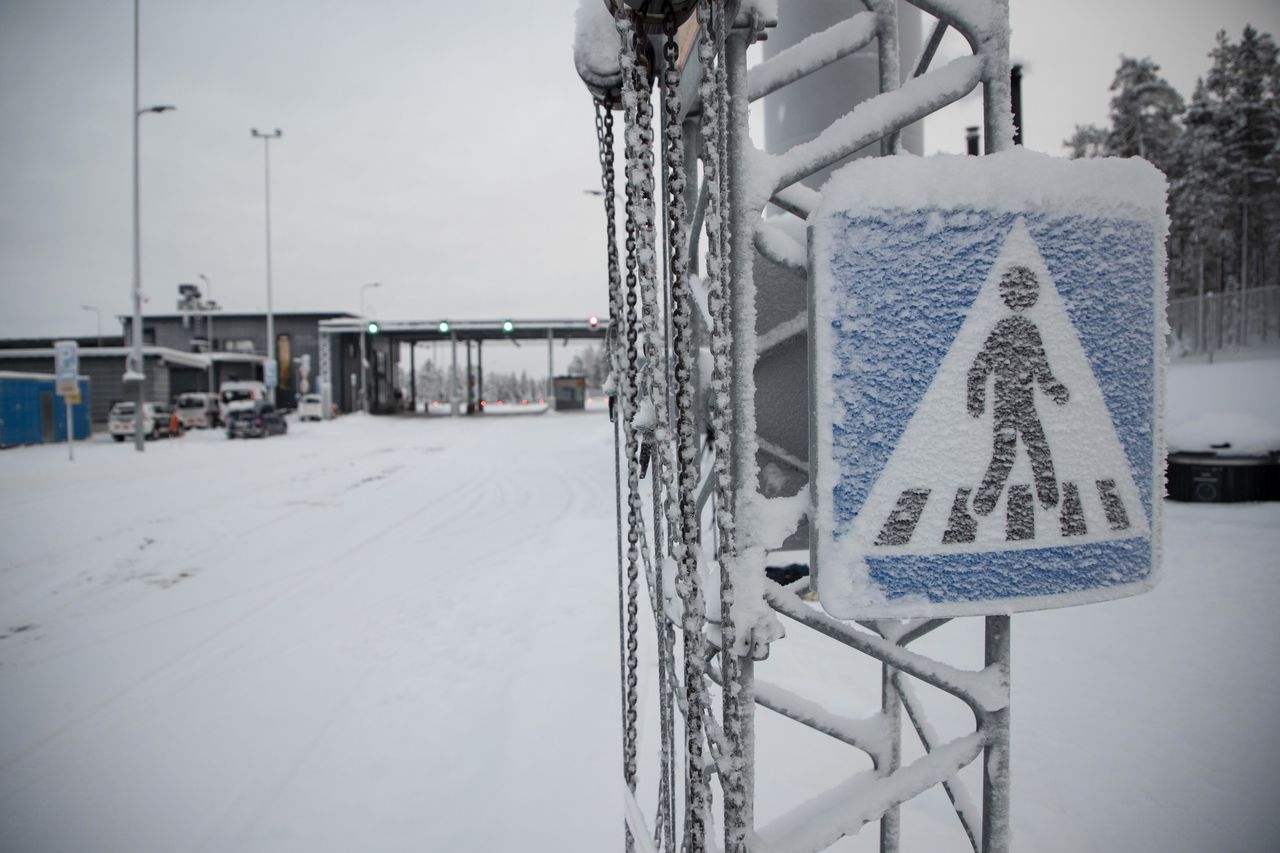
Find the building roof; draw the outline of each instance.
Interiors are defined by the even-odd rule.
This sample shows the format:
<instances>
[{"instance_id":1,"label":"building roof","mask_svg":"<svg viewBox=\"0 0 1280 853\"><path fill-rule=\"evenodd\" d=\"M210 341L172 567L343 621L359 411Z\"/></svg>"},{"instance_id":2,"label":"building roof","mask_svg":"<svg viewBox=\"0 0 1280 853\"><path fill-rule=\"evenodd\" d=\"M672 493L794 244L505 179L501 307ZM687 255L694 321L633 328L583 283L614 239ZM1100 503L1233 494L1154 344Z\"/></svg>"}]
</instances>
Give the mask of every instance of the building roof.
<instances>
[{"instance_id":1,"label":"building roof","mask_svg":"<svg viewBox=\"0 0 1280 853\"><path fill-rule=\"evenodd\" d=\"M144 345L142 349L144 357L157 358L169 364L202 369L208 369L211 357L205 353L193 353L160 346ZM0 350L0 359L44 359L53 360L55 350L51 347L22 349ZM118 346L83 348L79 349L79 356L82 360L88 358L124 358L131 352L131 347ZM213 360L220 363L234 362L239 363L261 363L265 361L265 356L247 353L225 352L214 352Z\"/></svg>"},{"instance_id":2,"label":"building roof","mask_svg":"<svg viewBox=\"0 0 1280 853\"><path fill-rule=\"evenodd\" d=\"M144 326L148 321L165 320L180 321L187 317L212 315L215 321L220 320L261 319L265 322L265 312L231 312L220 310L209 312L196 310L188 312L148 313L141 316ZM322 320L328 318L354 317L358 315L343 311L324 311L286 312L274 311L273 318L277 320L284 318L305 320L310 319ZM132 322L132 314L115 315L122 322Z\"/></svg>"},{"instance_id":3,"label":"building roof","mask_svg":"<svg viewBox=\"0 0 1280 853\"><path fill-rule=\"evenodd\" d=\"M348 315L348 317L320 321L318 325L322 334L360 333L366 329L369 322L377 322L377 334L421 340L478 339L546 339L549 334L557 339L576 338L603 338L608 332L608 318L595 318L594 324L589 319L529 319L509 318L498 320L457 320L447 319L398 321ZM510 330L505 327L508 323L512 324Z\"/></svg>"}]
</instances>

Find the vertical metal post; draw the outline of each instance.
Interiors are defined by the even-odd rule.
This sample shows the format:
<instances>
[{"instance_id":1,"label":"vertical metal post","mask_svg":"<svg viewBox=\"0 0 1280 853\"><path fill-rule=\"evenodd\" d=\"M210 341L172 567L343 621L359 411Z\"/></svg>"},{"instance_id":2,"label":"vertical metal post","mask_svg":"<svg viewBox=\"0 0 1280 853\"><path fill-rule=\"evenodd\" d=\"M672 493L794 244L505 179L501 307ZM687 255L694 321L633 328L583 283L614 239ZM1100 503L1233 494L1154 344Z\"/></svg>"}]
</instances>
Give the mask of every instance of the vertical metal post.
<instances>
[{"instance_id":1,"label":"vertical metal post","mask_svg":"<svg viewBox=\"0 0 1280 853\"><path fill-rule=\"evenodd\" d=\"M134 430L135 449L139 452L145 451L145 438L143 434L145 393L145 375L142 345L140 248L140 199L139 112L140 10L140 0L134 0L133 78L132 141L133 203L132 207L133 223L133 240L132 255L133 269L132 306L133 310L131 328L132 345L130 355L126 362L126 379L136 383Z\"/></svg>"},{"instance_id":2,"label":"vertical metal post","mask_svg":"<svg viewBox=\"0 0 1280 853\"><path fill-rule=\"evenodd\" d=\"M1247 255L1248 251L1248 188L1246 184L1246 197L1242 204L1241 256L1240 273L1240 294L1237 311L1237 326L1236 330L1237 348L1243 348L1246 344L1247 331L1246 304L1248 273Z\"/></svg>"},{"instance_id":3,"label":"vertical metal post","mask_svg":"<svg viewBox=\"0 0 1280 853\"><path fill-rule=\"evenodd\" d=\"M554 396L554 340L552 328L548 328L547 333L548 355L548 368L546 388L546 399L551 400ZM553 408L554 403L550 404Z\"/></svg>"},{"instance_id":4,"label":"vertical metal post","mask_svg":"<svg viewBox=\"0 0 1280 853\"><path fill-rule=\"evenodd\" d=\"M478 339L476 343L477 363L476 375L477 383L477 393L476 397L477 411L483 411L484 397L483 374L483 355L482 351L483 339Z\"/></svg>"},{"instance_id":5,"label":"vertical metal post","mask_svg":"<svg viewBox=\"0 0 1280 853\"><path fill-rule=\"evenodd\" d=\"M327 420L331 419L333 390L332 387L332 357L331 353L332 339L330 334L321 331L319 338L319 376L322 407L322 419Z\"/></svg>"},{"instance_id":6,"label":"vertical metal post","mask_svg":"<svg viewBox=\"0 0 1280 853\"><path fill-rule=\"evenodd\" d=\"M749 156L753 147L749 138L746 64L749 30L738 28L727 32L724 56L728 92L725 177L727 181L730 231L728 292L734 371L730 384L733 436L731 440L731 502L736 518L742 509L744 495L755 488L753 442L742 435L754 431L754 396L751 386L755 352L753 261L754 257L754 224L747 195ZM722 657L725 696L733 695L725 722L726 730L732 726L731 747L737 750L738 772L733 780L734 803L726 792L725 807L726 853L747 853L754 826L754 759L750 751L754 742L754 694L752 688L752 665L749 657L738 657L727 647ZM736 560L738 545L735 539L731 554L722 554L722 559ZM730 619L732 614L723 612L723 618Z\"/></svg>"},{"instance_id":7,"label":"vertical metal post","mask_svg":"<svg viewBox=\"0 0 1280 853\"><path fill-rule=\"evenodd\" d=\"M1003 709L984 715L983 725L989 735L984 751L982 853L1009 853L1009 718L1010 710L1007 704ZM1011 75L1007 45L996 45L987 48L988 62L983 81L985 142L987 154L1007 150L1013 145ZM986 616L985 656L988 666L999 666L1007 689L1010 675L1010 616ZM1008 0L992 0L998 20L1008 20Z\"/></svg>"},{"instance_id":8,"label":"vertical metal post","mask_svg":"<svg viewBox=\"0 0 1280 853\"><path fill-rule=\"evenodd\" d=\"M1200 260L1197 305L1197 349L1202 352L1206 352L1208 348L1205 338L1205 256L1203 244L1199 248Z\"/></svg>"},{"instance_id":9,"label":"vertical metal post","mask_svg":"<svg viewBox=\"0 0 1280 853\"><path fill-rule=\"evenodd\" d=\"M365 414L369 414L368 375L368 364L366 339L367 335L367 325L359 331L359 354L361 366L361 380L360 387L361 409Z\"/></svg>"},{"instance_id":10,"label":"vertical metal post","mask_svg":"<svg viewBox=\"0 0 1280 853\"><path fill-rule=\"evenodd\" d=\"M450 412L451 417L456 417L458 412L457 375L458 368L457 339L456 332L450 332L451 355L451 367L449 380Z\"/></svg>"},{"instance_id":11,"label":"vertical metal post","mask_svg":"<svg viewBox=\"0 0 1280 853\"><path fill-rule=\"evenodd\" d=\"M206 325L205 329L206 343L206 352L209 358L207 384L209 393L216 393L213 356L214 347L213 334L213 312L216 305L211 298L211 282L205 274L201 273L197 275L205 284L204 300Z\"/></svg>"},{"instance_id":12,"label":"vertical metal post","mask_svg":"<svg viewBox=\"0 0 1280 853\"><path fill-rule=\"evenodd\" d=\"M273 361L276 359L276 344L274 330L272 280L271 210L270 191L269 142L282 136L282 132L278 127L271 133L261 133L255 128L251 130L251 137L263 139L264 146L265 227L266 247L266 316L267 358ZM276 393L276 388L271 389L273 401Z\"/></svg>"},{"instance_id":13,"label":"vertical metal post","mask_svg":"<svg viewBox=\"0 0 1280 853\"><path fill-rule=\"evenodd\" d=\"M1011 108L1014 122L1013 137L1013 144L1020 147L1023 143L1023 118L1021 88L1022 78L1022 65L1014 64L1010 70Z\"/></svg>"},{"instance_id":14,"label":"vertical metal post","mask_svg":"<svg viewBox=\"0 0 1280 853\"><path fill-rule=\"evenodd\" d=\"M982 84L983 88L984 140L986 154L1009 149L1013 144L1011 76L1007 45L1000 46L994 34L987 37L995 42L982 45L987 61ZM992 0L992 19L1007 21L1009 13L1009 0Z\"/></svg>"},{"instance_id":15,"label":"vertical metal post","mask_svg":"<svg viewBox=\"0 0 1280 853\"><path fill-rule=\"evenodd\" d=\"M473 378L472 374L471 341L469 338L466 342L466 398L465 413L470 416L473 412L474 392Z\"/></svg>"},{"instance_id":16,"label":"vertical metal post","mask_svg":"<svg viewBox=\"0 0 1280 853\"><path fill-rule=\"evenodd\" d=\"M882 664L882 710L888 731L888 749L876 771L882 776L887 776L899 769L901 761L902 702L894 678L896 670L886 664ZM880 820L880 853L897 853L900 846L901 815L899 806L894 806L884 812Z\"/></svg>"},{"instance_id":17,"label":"vertical metal post","mask_svg":"<svg viewBox=\"0 0 1280 853\"><path fill-rule=\"evenodd\" d=\"M416 341L410 341L410 386L411 412L416 413Z\"/></svg>"},{"instance_id":18,"label":"vertical metal post","mask_svg":"<svg viewBox=\"0 0 1280 853\"><path fill-rule=\"evenodd\" d=\"M1004 708L984 715L983 725L987 732L988 739L984 748L982 853L1009 853L1010 799L1010 709L1007 703ZM1011 617L1007 616L986 616L985 635L985 658L987 667L998 667L1006 689L1010 687L1010 629Z\"/></svg>"},{"instance_id":19,"label":"vertical metal post","mask_svg":"<svg viewBox=\"0 0 1280 853\"><path fill-rule=\"evenodd\" d=\"M68 456L69 460L74 460L74 453L73 440L74 436L73 409L70 396L63 395L65 405L66 417L66 428L67 436Z\"/></svg>"}]
</instances>

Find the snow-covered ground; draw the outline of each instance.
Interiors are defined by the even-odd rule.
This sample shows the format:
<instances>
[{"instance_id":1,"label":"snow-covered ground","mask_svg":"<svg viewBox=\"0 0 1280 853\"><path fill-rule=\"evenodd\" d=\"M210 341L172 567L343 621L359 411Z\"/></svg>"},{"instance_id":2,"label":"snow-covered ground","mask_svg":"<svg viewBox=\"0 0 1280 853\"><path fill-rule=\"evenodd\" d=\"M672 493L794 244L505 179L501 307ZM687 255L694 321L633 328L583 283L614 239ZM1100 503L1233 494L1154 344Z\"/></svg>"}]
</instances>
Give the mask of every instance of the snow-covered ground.
<instances>
[{"instance_id":1,"label":"snow-covered ground","mask_svg":"<svg viewBox=\"0 0 1280 853\"><path fill-rule=\"evenodd\" d=\"M292 424L288 436L233 443L208 432L148 445L146 454L99 439L79 446L73 463L60 445L0 452L0 851L598 851L619 849L621 820L612 434L606 416L589 412L476 419L347 417L331 423ZM1169 505L1164 581L1149 595L1082 608L1020 615L1013 620L1013 822L1019 851L1260 851L1280 839L1280 728L1280 505ZM867 766L864 758L762 710L758 714L758 819L760 824ZM758 675L861 717L878 705L878 677L872 665L793 624ZM1170 376L1172 420L1194 417L1194 399L1211 398L1217 410L1280 421L1274 410L1280 360L1174 367ZM904 851L967 850L943 794L935 790L904 808ZM956 621L916 644L921 651L974 667L981 662L981 620ZM959 733L967 723L963 709L933 697L939 729ZM875 850L875 826L839 849ZM646 762L641 785L649 792L654 775Z\"/></svg>"}]
</instances>

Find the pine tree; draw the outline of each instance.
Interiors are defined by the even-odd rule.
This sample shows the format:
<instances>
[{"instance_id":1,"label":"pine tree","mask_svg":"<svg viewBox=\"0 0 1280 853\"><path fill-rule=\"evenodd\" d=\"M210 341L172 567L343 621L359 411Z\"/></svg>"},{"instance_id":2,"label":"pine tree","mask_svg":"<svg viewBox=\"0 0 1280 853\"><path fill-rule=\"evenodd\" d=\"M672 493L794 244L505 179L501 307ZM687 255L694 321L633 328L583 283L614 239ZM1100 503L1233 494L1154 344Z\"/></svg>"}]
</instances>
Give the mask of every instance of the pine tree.
<instances>
[{"instance_id":1,"label":"pine tree","mask_svg":"<svg viewBox=\"0 0 1280 853\"><path fill-rule=\"evenodd\" d=\"M1266 235L1275 235L1280 223L1280 54L1272 38L1246 26L1239 43L1232 43L1222 31L1210 55L1212 65L1205 79L1199 81L1186 115L1185 130L1173 148L1174 176L1170 189L1171 237L1171 268L1178 268L1178 252L1196 254L1193 265L1207 268L1208 290L1226 292L1273 282L1280 267L1280 250Z\"/></svg>"},{"instance_id":2,"label":"pine tree","mask_svg":"<svg viewBox=\"0 0 1280 853\"><path fill-rule=\"evenodd\" d=\"M1178 118L1185 110L1182 96L1158 73L1161 67L1149 58L1137 59L1123 56L1110 89L1115 93L1111 101L1111 126L1106 138L1106 152L1113 156L1137 156L1146 159L1167 174L1172 166L1172 148L1181 130Z\"/></svg>"},{"instance_id":3,"label":"pine tree","mask_svg":"<svg viewBox=\"0 0 1280 853\"><path fill-rule=\"evenodd\" d=\"M1107 155L1107 131L1094 125L1076 125L1073 135L1062 143L1070 152L1069 156L1073 159L1098 157Z\"/></svg>"}]
</instances>

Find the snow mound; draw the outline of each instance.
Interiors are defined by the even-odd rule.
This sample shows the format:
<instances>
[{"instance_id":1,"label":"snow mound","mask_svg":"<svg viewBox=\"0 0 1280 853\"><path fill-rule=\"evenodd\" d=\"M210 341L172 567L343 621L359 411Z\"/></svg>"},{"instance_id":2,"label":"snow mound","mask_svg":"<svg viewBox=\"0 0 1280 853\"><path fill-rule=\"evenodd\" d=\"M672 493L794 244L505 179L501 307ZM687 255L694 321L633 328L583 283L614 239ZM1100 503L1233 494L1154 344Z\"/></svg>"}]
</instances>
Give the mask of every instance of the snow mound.
<instances>
[{"instance_id":1,"label":"snow mound","mask_svg":"<svg viewBox=\"0 0 1280 853\"><path fill-rule=\"evenodd\" d=\"M1222 456L1258 456L1280 451L1280 426L1257 416L1233 413L1207 413L1196 418L1172 424L1168 431L1168 444L1170 452L1212 452Z\"/></svg>"}]
</instances>

